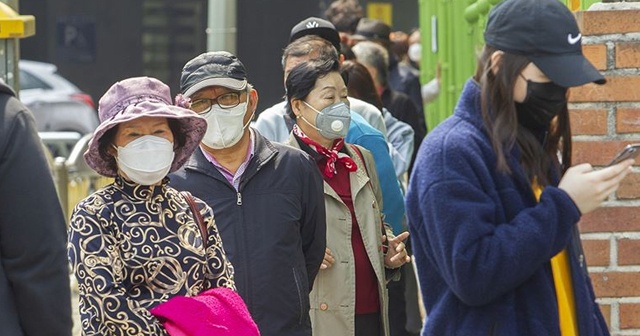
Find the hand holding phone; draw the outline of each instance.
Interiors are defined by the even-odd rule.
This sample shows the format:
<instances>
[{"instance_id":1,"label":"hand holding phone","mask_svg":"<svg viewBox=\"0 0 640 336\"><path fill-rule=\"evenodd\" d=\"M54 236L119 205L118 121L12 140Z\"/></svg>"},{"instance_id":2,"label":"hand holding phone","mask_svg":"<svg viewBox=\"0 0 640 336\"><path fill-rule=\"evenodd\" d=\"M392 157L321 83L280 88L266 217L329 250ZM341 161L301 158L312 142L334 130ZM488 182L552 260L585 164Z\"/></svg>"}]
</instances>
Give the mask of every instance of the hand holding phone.
<instances>
[{"instance_id":1,"label":"hand holding phone","mask_svg":"<svg viewBox=\"0 0 640 336\"><path fill-rule=\"evenodd\" d=\"M607 166L611 166L619 163L625 160L630 159L635 159L640 153L640 144L629 144L621 151L617 154L614 158Z\"/></svg>"}]
</instances>

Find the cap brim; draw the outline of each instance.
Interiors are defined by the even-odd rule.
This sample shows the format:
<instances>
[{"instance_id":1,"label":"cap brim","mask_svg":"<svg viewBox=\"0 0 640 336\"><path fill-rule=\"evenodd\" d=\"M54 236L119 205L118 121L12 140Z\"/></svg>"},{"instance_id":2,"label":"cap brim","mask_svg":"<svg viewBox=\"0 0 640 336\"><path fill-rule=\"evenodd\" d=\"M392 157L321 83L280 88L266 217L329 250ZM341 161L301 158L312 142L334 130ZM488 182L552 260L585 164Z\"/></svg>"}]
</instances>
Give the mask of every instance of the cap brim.
<instances>
[{"instance_id":1,"label":"cap brim","mask_svg":"<svg viewBox=\"0 0 640 336\"><path fill-rule=\"evenodd\" d=\"M301 30L295 33L290 36L290 43L304 36L311 35L315 35L320 37L330 42L337 50L340 54L341 49L340 42L340 37L339 33L335 29L328 27L318 27L316 28L310 28Z\"/></svg>"},{"instance_id":2,"label":"cap brim","mask_svg":"<svg viewBox=\"0 0 640 336\"><path fill-rule=\"evenodd\" d=\"M227 77L225 78L215 77L217 78L208 78L201 81L195 84L184 92L183 94L185 97L189 97L198 91L206 87L213 86L220 86L228 88L234 90L243 90L246 88L247 82L246 80L239 80Z\"/></svg>"},{"instance_id":3,"label":"cap brim","mask_svg":"<svg viewBox=\"0 0 640 336\"><path fill-rule=\"evenodd\" d=\"M606 80L602 74L581 54L576 54L553 56L547 56L529 57L534 64L552 81L556 84L563 87L571 87L580 86L588 83L605 84Z\"/></svg>"}]
</instances>

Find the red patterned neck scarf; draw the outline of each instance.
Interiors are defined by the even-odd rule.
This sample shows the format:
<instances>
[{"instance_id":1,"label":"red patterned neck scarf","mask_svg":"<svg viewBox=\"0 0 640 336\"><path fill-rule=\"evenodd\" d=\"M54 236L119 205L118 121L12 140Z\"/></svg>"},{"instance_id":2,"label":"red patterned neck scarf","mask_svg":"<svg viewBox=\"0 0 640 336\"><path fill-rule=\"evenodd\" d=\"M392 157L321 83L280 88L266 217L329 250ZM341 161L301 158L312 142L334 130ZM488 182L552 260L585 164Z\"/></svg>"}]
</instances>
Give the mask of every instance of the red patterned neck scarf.
<instances>
[{"instance_id":1,"label":"red patterned neck scarf","mask_svg":"<svg viewBox=\"0 0 640 336\"><path fill-rule=\"evenodd\" d=\"M344 139L335 140L332 148L328 149L311 139L295 124L293 127L293 133L303 142L308 145L318 153L326 157L327 161L323 173L325 177L332 178L337 173L335 163L338 162L344 165L345 168L350 172L357 171L357 165L347 154L339 152L344 145Z\"/></svg>"}]
</instances>

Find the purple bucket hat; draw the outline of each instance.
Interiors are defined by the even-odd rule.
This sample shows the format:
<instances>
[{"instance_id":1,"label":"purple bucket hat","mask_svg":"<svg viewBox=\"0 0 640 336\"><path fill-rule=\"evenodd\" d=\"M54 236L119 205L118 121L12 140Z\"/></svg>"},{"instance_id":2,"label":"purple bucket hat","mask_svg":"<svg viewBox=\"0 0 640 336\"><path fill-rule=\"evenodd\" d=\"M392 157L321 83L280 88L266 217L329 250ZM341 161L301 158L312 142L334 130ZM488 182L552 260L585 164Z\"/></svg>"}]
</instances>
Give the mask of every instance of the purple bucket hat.
<instances>
[{"instance_id":1,"label":"purple bucket hat","mask_svg":"<svg viewBox=\"0 0 640 336\"><path fill-rule=\"evenodd\" d=\"M178 122L181 134L186 136L185 144L181 147L175 149L175 156L170 171L173 172L181 167L197 147L205 133L207 127L206 120L187 108L173 105L169 87L159 80L149 77L133 77L114 83L99 101L98 111L100 124L95 130L87 150L84 154L85 160L90 167L103 176L112 177L117 176L117 164L113 157L99 151L99 142L102 136L109 130L121 123L133 120L142 117L154 117L174 119ZM185 102L177 102L181 104Z\"/></svg>"}]
</instances>

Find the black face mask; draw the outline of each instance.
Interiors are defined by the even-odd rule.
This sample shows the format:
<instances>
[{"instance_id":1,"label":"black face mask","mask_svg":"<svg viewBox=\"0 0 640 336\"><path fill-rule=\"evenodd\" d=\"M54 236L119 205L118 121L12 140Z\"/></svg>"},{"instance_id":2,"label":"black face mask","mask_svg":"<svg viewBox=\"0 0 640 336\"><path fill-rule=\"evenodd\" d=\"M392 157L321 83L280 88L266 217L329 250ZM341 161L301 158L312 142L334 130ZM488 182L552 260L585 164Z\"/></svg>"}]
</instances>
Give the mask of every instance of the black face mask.
<instances>
[{"instance_id":1,"label":"black face mask","mask_svg":"<svg viewBox=\"0 0 640 336\"><path fill-rule=\"evenodd\" d=\"M567 88L562 87L552 82L543 83L533 82L527 79L527 93L525 99L522 103L516 103L517 117L520 124L526 128L533 129L548 128L552 119L558 115L567 104Z\"/></svg>"}]
</instances>

